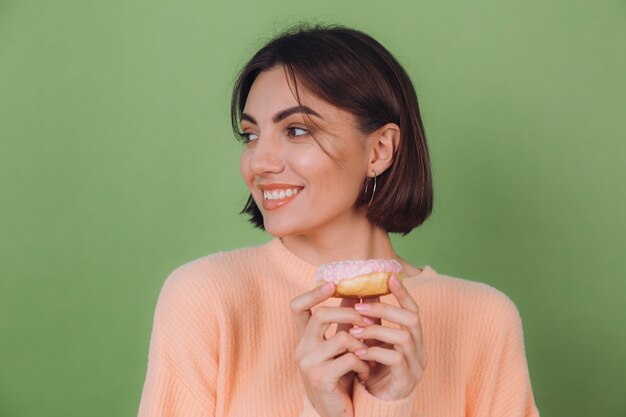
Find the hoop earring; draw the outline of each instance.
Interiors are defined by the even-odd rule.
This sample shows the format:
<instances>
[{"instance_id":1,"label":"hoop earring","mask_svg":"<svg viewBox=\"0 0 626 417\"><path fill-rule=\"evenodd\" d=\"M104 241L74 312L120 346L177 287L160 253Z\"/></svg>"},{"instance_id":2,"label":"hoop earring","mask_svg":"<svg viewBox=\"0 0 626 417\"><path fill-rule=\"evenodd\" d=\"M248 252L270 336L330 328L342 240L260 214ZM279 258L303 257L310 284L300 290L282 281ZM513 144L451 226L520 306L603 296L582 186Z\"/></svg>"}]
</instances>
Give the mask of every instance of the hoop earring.
<instances>
[{"instance_id":1,"label":"hoop earring","mask_svg":"<svg viewBox=\"0 0 626 417\"><path fill-rule=\"evenodd\" d=\"M373 174L374 172L374 178L373 176L374 181L373 192L372 190L372 195L369 202L367 206L367 208L369 208L373 200L375 194L377 182L376 179L377 175L375 171L372 169ZM365 196L367 196L367 191L370 177L369 176L366 180L365 192Z\"/></svg>"}]
</instances>

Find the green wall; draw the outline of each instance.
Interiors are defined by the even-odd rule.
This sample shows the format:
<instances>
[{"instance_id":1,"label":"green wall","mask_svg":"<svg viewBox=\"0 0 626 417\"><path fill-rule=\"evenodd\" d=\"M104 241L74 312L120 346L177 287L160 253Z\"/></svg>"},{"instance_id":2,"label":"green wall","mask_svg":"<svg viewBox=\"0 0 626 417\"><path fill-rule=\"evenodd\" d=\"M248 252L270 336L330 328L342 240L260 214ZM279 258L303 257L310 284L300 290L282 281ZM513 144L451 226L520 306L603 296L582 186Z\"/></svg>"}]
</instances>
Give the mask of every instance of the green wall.
<instances>
[{"instance_id":1,"label":"green wall","mask_svg":"<svg viewBox=\"0 0 626 417\"><path fill-rule=\"evenodd\" d=\"M172 268L212 252L265 242L269 236L253 230L238 213L248 196L238 171L239 146L229 132L229 93L236 71L272 33L300 20L345 24L366 31L386 45L405 66L414 81L422 109L434 168L435 210L426 224L405 238L395 238L400 254L418 265L429 264L441 273L487 283L508 294L522 314L529 368L538 407L543 416L626 416L626 273L626 3L622 1L538 1L466 0L301 2L240 0L231 4L189 0L31 1L0 0L0 415L4 417L61 416L135 416L146 369L152 316L160 287Z\"/></svg>"}]
</instances>

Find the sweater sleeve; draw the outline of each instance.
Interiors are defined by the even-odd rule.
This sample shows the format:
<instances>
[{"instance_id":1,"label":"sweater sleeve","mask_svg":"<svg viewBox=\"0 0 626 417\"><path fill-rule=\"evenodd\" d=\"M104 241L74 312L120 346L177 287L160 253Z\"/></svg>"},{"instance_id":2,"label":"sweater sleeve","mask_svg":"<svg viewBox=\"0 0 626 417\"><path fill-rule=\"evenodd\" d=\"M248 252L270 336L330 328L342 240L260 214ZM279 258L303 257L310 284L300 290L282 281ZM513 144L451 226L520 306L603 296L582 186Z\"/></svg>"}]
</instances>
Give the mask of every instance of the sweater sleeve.
<instances>
[{"instance_id":1,"label":"sweater sleeve","mask_svg":"<svg viewBox=\"0 0 626 417\"><path fill-rule=\"evenodd\" d=\"M215 416L216 390L218 363L218 341L219 333L211 300L202 300L203 288L189 271L174 270L165 282L160 292L155 311L149 350L147 371L138 412L138 417L178 417Z\"/></svg>"},{"instance_id":2,"label":"sweater sleeve","mask_svg":"<svg viewBox=\"0 0 626 417\"><path fill-rule=\"evenodd\" d=\"M138 416L141 417L172 417L176 416L195 417L205 417L214 415L195 396L179 377L170 370L171 369L157 359L149 363L147 375L143 390Z\"/></svg>"},{"instance_id":3,"label":"sweater sleeve","mask_svg":"<svg viewBox=\"0 0 626 417\"><path fill-rule=\"evenodd\" d=\"M491 336L485 337L485 343L491 343L477 363L469 383L470 402L474 407L468 415L474 417L495 417L500 416L523 417L538 417L539 413L535 404L526 360L521 317L514 303L504 293L499 293L500 299L492 312L496 333Z\"/></svg>"}]
</instances>

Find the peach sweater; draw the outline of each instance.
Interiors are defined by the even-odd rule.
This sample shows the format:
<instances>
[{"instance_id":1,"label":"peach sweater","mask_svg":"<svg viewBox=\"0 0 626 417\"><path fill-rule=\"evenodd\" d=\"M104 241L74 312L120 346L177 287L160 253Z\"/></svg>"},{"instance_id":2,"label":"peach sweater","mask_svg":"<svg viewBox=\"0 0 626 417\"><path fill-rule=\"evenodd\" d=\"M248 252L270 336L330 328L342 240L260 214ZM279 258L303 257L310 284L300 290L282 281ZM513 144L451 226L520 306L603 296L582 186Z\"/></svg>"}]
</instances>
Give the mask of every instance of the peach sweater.
<instances>
[{"instance_id":1,"label":"peach sweater","mask_svg":"<svg viewBox=\"0 0 626 417\"><path fill-rule=\"evenodd\" d=\"M290 299L314 287L315 266L304 261L288 250L278 238L262 245L209 255L180 266L169 275L162 288L155 310L146 376L138 413L139 417L253 416L320 417L306 396L293 355L298 339L289 307ZM405 278L404 282L419 306L425 346L429 356L429 363L421 380L412 394L404 400L382 401L373 396L359 383L353 385L355 417L450 417L454 416L497 417L531 417L540 415L535 405L526 361L521 318L514 303L503 293L485 284L439 274L428 265L417 275ZM386 295L380 300L397 306L393 295ZM340 300L331 298L322 305L338 305ZM396 324L383 322L392 328Z\"/></svg>"}]
</instances>

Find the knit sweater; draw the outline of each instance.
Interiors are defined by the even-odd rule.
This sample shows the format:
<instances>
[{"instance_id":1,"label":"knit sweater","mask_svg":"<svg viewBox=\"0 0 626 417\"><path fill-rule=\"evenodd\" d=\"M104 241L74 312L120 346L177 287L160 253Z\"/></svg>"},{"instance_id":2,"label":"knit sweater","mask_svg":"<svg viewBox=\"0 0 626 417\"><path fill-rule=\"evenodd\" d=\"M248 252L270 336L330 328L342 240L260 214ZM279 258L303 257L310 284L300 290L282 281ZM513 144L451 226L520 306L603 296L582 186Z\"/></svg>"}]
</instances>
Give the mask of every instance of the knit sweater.
<instances>
[{"instance_id":1,"label":"knit sweater","mask_svg":"<svg viewBox=\"0 0 626 417\"><path fill-rule=\"evenodd\" d=\"M279 238L275 238L262 245L213 254L186 263L170 272L161 290L154 315L146 376L138 412L139 417L259 416L320 417L307 397L294 357L298 335L289 305L293 298L313 288L316 266L306 262L287 249ZM424 345L430 359L421 379L409 397L392 401L381 400L370 394L362 384L354 383L352 396L355 416L362 417L533 417L539 415L534 402L526 360L521 319L516 306L505 294L486 284L440 274L427 264L418 275L406 277L403 282L418 305ZM392 294L381 297L381 302L399 306ZM338 306L340 299L330 298L319 305ZM383 321L383 325L399 329L396 324ZM332 325L326 334L329 338L335 332Z\"/></svg>"}]
</instances>

